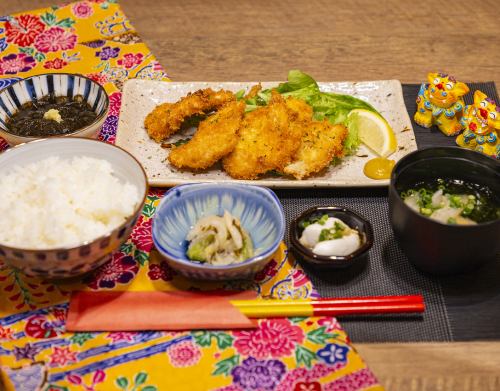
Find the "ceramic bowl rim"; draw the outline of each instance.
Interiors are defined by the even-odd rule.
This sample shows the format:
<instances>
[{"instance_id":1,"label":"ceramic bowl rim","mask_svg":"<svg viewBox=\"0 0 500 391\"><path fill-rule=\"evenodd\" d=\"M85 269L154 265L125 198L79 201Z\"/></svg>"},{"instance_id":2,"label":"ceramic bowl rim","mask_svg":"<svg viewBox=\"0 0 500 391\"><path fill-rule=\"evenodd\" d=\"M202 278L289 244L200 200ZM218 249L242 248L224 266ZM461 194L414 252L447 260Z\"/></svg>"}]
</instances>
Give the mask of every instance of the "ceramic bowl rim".
<instances>
[{"instance_id":1,"label":"ceramic bowl rim","mask_svg":"<svg viewBox=\"0 0 500 391\"><path fill-rule=\"evenodd\" d=\"M408 211L414 216L430 223L434 223L438 226L448 228L452 230L473 230L478 228L476 227L488 227L488 226L500 223L500 218L490 221L479 223L472 225L449 224L443 223L421 214L409 207L404 201L396 188L396 183L405 170L404 166L401 172L397 173L397 169L407 164L405 160L412 158L415 155L424 151L435 150L435 149L447 151L459 151L467 154L471 153L472 154L480 159L493 159L479 152L474 151L459 147L451 146L443 146L441 147L433 147L417 150L410 153L401 158L396 164L391 174L389 186L389 191L394 192L396 195L397 202L404 205L404 209ZM466 156L460 157L447 156L447 157L437 156L431 160L436 160L442 158L447 158L464 160L471 162ZM419 159L409 163L408 167L423 160L420 157ZM472 162L483 167L485 166L480 162L474 161Z\"/></svg>"},{"instance_id":2,"label":"ceramic bowl rim","mask_svg":"<svg viewBox=\"0 0 500 391\"><path fill-rule=\"evenodd\" d=\"M303 256L305 262L318 265L331 265L332 267L339 266L345 262L347 263L353 261L369 251L373 244L374 240L373 229L371 223L365 218L361 216L356 212L346 207L338 206L316 206L308 209L291 221L290 228L290 241L295 250L296 250ZM366 228L363 232L366 238L365 242L360 247L350 254L343 256L327 256L315 254L312 250L307 248L298 240L299 228L299 222L316 212L322 212L320 211L341 212L354 216L357 219L363 222ZM314 259L314 262L306 258Z\"/></svg>"},{"instance_id":3,"label":"ceramic bowl rim","mask_svg":"<svg viewBox=\"0 0 500 391\"><path fill-rule=\"evenodd\" d=\"M200 183L193 183L183 184L173 187L166 192L157 208L156 212L153 218L152 227L152 235L153 243L160 253L172 261L179 264L193 268L206 271L213 270L223 270L230 271L258 263L276 252L284 238L285 228L285 221L283 208L278 198L274 192L268 188L256 185L233 183L220 183L202 182ZM228 188L235 188L246 189L251 188L270 197L274 205L278 208L279 222L279 230L277 238L269 248L259 255L249 258L243 262L227 265L213 265L206 263L199 263L179 258L171 253L160 244L155 232L156 221L159 215L160 210L176 190L185 187L199 187L203 188L216 187L225 186Z\"/></svg>"},{"instance_id":4,"label":"ceramic bowl rim","mask_svg":"<svg viewBox=\"0 0 500 391\"><path fill-rule=\"evenodd\" d=\"M82 142L99 143L122 151L140 167L145 185L145 190L141 201L137 203L133 213L125 219L123 223L105 234L94 239L85 241L75 246L52 248L43 248L37 249L17 247L10 246L0 243L0 248L4 248L13 251L28 253L38 253L43 252L48 253L63 252L65 251L70 252L85 246L90 246L103 240L110 237L114 232L123 228L141 211L145 202L149 190L149 186L146 173L144 169L137 159L130 153L124 149L116 145L101 141L84 137L74 137L70 138L64 137L53 137L47 138L38 139L16 145L4 151L1 155L8 153L12 150L36 143L48 143L62 139L62 140Z\"/></svg>"},{"instance_id":5,"label":"ceramic bowl rim","mask_svg":"<svg viewBox=\"0 0 500 391\"><path fill-rule=\"evenodd\" d=\"M44 73L30 76L17 81L0 90L0 93L11 87L25 82L36 77L52 75L67 75L80 77L89 80L92 84L97 85L100 90L104 93L105 101L103 112L95 118L93 122L83 127L62 135L28 136L23 136L12 133L7 129L0 128L0 133L4 133L20 140L28 140L22 142L25 143L41 139L46 139L62 137L77 137L82 133L89 130L93 127L99 124L102 120L106 118L109 111L110 100L108 94L103 86L88 77L81 74L73 73L58 72L56 73ZM64 97L68 95L60 95Z\"/></svg>"}]
</instances>

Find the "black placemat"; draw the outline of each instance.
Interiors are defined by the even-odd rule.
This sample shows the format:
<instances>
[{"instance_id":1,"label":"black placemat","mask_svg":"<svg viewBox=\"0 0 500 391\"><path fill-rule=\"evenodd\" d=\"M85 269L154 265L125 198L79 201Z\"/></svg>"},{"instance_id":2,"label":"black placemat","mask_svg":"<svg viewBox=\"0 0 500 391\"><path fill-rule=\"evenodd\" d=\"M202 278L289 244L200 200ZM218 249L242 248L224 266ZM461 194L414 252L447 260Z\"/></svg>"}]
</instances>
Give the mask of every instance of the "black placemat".
<instances>
[{"instance_id":1,"label":"black placemat","mask_svg":"<svg viewBox=\"0 0 500 391\"><path fill-rule=\"evenodd\" d=\"M373 317L343 317L340 321L354 342L456 341L461 340L500 339L500 261L489 265L472 274L443 278L433 277L420 272L411 265L397 245L388 218L387 188L374 189L328 189L282 190L276 191L284 207L287 223L301 212L315 205L338 205L353 209L371 221L375 232L375 241L367 262L354 269L332 272L317 272L304 266L319 293L323 296L341 296L403 294L423 293L427 307L426 312L421 316L408 316L404 315ZM424 129L413 123L418 148L442 145L454 145L454 138L445 137L438 129ZM403 90L406 106L412 119L416 108L415 100L420 85L404 85ZM499 100L494 83L468 83L472 92L479 89L491 97ZM466 103L471 103L472 93L465 97Z\"/></svg>"}]
</instances>

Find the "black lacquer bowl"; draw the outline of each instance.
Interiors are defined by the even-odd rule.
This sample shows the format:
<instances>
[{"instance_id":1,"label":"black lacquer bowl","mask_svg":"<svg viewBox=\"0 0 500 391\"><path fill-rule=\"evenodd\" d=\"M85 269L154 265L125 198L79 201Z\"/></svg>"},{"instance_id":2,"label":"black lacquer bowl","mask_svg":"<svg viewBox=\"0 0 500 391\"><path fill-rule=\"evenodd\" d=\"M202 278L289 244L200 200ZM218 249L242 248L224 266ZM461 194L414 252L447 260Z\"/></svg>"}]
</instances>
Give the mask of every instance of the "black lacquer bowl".
<instances>
[{"instance_id":1,"label":"black lacquer bowl","mask_svg":"<svg viewBox=\"0 0 500 391\"><path fill-rule=\"evenodd\" d=\"M296 256L316 269L324 270L329 269L341 269L349 267L365 258L373 244L373 231L370 223L355 212L343 207L327 206L317 206L307 210L293 220L290 226L290 241L292 246L292 250ZM341 220L350 227L357 230L360 234L361 244L359 248L351 254L344 256L324 256L316 254L310 249L301 244L299 240L302 234L301 222L310 220L311 218L320 217L325 214L337 218Z\"/></svg>"},{"instance_id":2,"label":"black lacquer bowl","mask_svg":"<svg viewBox=\"0 0 500 391\"><path fill-rule=\"evenodd\" d=\"M396 165L392 173L389 189L389 204L390 220L399 245L409 259L417 268L429 273L441 275L463 273L477 268L486 262L500 259L500 219L475 225L456 225L444 224L424 216L407 206L400 196L401 192L409 189L419 182L440 178L445 179L456 179L487 186L493 191L495 195L500 197L500 162L477 152L455 147L437 147L414 152L401 159Z\"/></svg>"}]
</instances>

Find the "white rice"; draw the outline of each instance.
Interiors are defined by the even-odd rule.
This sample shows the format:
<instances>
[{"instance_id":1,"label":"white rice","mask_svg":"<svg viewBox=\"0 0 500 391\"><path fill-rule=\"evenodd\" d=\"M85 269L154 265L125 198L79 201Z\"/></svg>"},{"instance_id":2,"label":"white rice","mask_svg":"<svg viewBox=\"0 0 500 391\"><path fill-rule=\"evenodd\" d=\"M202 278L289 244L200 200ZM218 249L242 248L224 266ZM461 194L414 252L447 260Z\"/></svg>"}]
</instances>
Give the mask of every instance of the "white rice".
<instances>
[{"instance_id":1,"label":"white rice","mask_svg":"<svg viewBox=\"0 0 500 391\"><path fill-rule=\"evenodd\" d=\"M48 158L38 162L22 166L16 166L6 174L0 175L0 243L14 247L45 249L76 246L86 241L91 241L108 233L123 223L128 216L132 215L137 204L140 200L137 187L129 183L123 183L115 176L111 164L104 160L82 156L66 160L55 157Z\"/></svg>"}]
</instances>

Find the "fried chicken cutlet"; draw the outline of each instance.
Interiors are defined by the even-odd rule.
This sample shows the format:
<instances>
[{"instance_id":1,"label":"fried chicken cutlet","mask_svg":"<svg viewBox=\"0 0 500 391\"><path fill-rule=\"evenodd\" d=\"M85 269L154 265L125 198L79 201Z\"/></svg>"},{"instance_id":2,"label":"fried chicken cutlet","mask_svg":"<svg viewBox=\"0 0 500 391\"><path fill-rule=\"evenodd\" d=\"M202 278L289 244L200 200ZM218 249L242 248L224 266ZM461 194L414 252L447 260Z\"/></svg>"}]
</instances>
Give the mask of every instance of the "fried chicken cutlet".
<instances>
[{"instance_id":1,"label":"fried chicken cutlet","mask_svg":"<svg viewBox=\"0 0 500 391\"><path fill-rule=\"evenodd\" d=\"M155 109L146 116L144 123L146 129L151 138L158 142L162 141L162 137L159 136L164 132L164 130L167 125L168 113L173 103L164 103L155 107Z\"/></svg>"},{"instance_id":2,"label":"fried chicken cutlet","mask_svg":"<svg viewBox=\"0 0 500 391\"><path fill-rule=\"evenodd\" d=\"M188 118L194 115L204 114L220 108L229 102L235 100L235 96L232 92L225 90L214 91L210 88L206 88L189 94L175 103L171 104L163 104L156 107L146 118L145 123L145 127L150 137L157 142L161 142L179 130L183 122Z\"/></svg>"},{"instance_id":3,"label":"fried chicken cutlet","mask_svg":"<svg viewBox=\"0 0 500 391\"><path fill-rule=\"evenodd\" d=\"M287 97L285 101L288 108L297 114L296 121L312 121L313 111L312 107L303 100L297 98L291 97Z\"/></svg>"},{"instance_id":4,"label":"fried chicken cutlet","mask_svg":"<svg viewBox=\"0 0 500 391\"><path fill-rule=\"evenodd\" d=\"M238 141L238 131L241 125L245 108L245 101L232 101L224 106L223 108L200 123L196 132L190 141L185 144L173 149L168 156L168 160L175 166L179 168L188 168L197 170L201 169L205 169L213 165L218 160L232 152Z\"/></svg>"},{"instance_id":5,"label":"fried chicken cutlet","mask_svg":"<svg viewBox=\"0 0 500 391\"><path fill-rule=\"evenodd\" d=\"M232 177L238 179L254 179L270 170L283 170L292 160L300 145L300 141L302 136L300 128L288 126L297 114L288 109L283 97L277 93L273 93L270 103L247 114L244 119L239 132L240 136L235 148L230 154L223 159L224 170Z\"/></svg>"},{"instance_id":6,"label":"fried chicken cutlet","mask_svg":"<svg viewBox=\"0 0 500 391\"><path fill-rule=\"evenodd\" d=\"M291 175L300 180L309 175L320 171L329 165L334 157L338 157L343 156L343 144L348 132L347 128L342 125L333 125L327 120L321 121L306 121L297 123L297 126L304 126L303 134L299 149L296 156L296 160L284 168L284 173Z\"/></svg>"},{"instance_id":7,"label":"fried chicken cutlet","mask_svg":"<svg viewBox=\"0 0 500 391\"><path fill-rule=\"evenodd\" d=\"M251 88L248 92L244 97L244 100L251 99L255 97L262 89L262 87L260 83L251 87Z\"/></svg>"}]
</instances>

